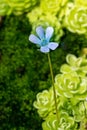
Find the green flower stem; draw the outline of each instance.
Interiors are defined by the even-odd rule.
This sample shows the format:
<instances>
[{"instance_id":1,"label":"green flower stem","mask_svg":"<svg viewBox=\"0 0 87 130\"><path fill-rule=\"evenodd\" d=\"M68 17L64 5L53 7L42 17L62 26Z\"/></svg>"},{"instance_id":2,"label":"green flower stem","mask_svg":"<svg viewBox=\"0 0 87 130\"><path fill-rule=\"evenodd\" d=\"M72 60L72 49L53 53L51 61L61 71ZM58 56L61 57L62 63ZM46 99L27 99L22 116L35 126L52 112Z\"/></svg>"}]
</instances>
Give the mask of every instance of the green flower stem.
<instances>
[{"instance_id":1,"label":"green flower stem","mask_svg":"<svg viewBox=\"0 0 87 130\"><path fill-rule=\"evenodd\" d=\"M51 60L49 52L48 54L48 58L50 70L52 81L53 90L54 96L55 106L56 112L57 122L58 120L58 115L57 106L56 93L54 82L54 78L53 73Z\"/></svg>"}]
</instances>

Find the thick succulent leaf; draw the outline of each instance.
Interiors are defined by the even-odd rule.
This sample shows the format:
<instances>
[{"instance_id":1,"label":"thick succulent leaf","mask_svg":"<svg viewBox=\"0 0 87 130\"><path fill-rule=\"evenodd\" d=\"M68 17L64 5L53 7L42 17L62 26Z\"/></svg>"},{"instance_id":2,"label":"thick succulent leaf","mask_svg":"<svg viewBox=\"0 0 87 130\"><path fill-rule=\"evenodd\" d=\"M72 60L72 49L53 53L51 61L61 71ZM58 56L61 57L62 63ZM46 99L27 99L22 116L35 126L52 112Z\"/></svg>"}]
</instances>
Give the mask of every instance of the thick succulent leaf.
<instances>
[{"instance_id":1,"label":"thick succulent leaf","mask_svg":"<svg viewBox=\"0 0 87 130\"><path fill-rule=\"evenodd\" d=\"M41 117L45 118L54 108L54 101L53 92L51 88L49 91L45 90L39 93L38 93L36 97L37 97L37 100L33 102L35 103L33 104L36 109L38 109L38 112Z\"/></svg>"},{"instance_id":2,"label":"thick succulent leaf","mask_svg":"<svg viewBox=\"0 0 87 130\"><path fill-rule=\"evenodd\" d=\"M68 54L66 58L67 63L72 66L75 66L75 64L77 60L76 56L72 55L73 54Z\"/></svg>"},{"instance_id":3,"label":"thick succulent leaf","mask_svg":"<svg viewBox=\"0 0 87 130\"><path fill-rule=\"evenodd\" d=\"M82 5L76 4L78 5L72 6L74 7L70 9L66 12L64 22L64 26L70 31L74 33L83 34L85 34L87 31L87 6L83 6L83 4ZM82 3L84 2L80 2Z\"/></svg>"},{"instance_id":4,"label":"thick succulent leaf","mask_svg":"<svg viewBox=\"0 0 87 130\"><path fill-rule=\"evenodd\" d=\"M69 65L65 64L61 66L60 71L63 73L68 73L72 72L72 69Z\"/></svg>"}]
</instances>

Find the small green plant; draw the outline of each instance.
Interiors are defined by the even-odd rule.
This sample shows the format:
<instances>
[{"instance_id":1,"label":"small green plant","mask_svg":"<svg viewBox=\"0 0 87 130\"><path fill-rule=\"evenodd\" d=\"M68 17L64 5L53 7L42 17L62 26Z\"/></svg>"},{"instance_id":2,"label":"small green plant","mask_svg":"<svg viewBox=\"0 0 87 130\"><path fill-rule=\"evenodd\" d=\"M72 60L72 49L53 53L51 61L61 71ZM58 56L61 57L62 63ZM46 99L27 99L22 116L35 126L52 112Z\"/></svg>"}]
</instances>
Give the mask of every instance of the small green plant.
<instances>
[{"instance_id":1,"label":"small green plant","mask_svg":"<svg viewBox=\"0 0 87 130\"><path fill-rule=\"evenodd\" d=\"M11 15L11 14L20 15L26 12L28 12L39 2L36 0L23 0L25 1L21 0L23 1L18 0L14 1L16 0L1 0L0 3L0 16Z\"/></svg>"},{"instance_id":2,"label":"small green plant","mask_svg":"<svg viewBox=\"0 0 87 130\"><path fill-rule=\"evenodd\" d=\"M87 7L85 7L77 4L75 5L69 10L68 11L67 13L66 11L64 22L64 26L72 32L80 34L85 34L87 31Z\"/></svg>"},{"instance_id":3,"label":"small green plant","mask_svg":"<svg viewBox=\"0 0 87 130\"><path fill-rule=\"evenodd\" d=\"M1 31L0 38L0 86L1 90L0 95L0 119L1 129L12 130L25 130L30 129L34 130L37 129L41 130L41 119L43 119L42 126L43 130L83 130L87 129L87 66L87 57L84 55L87 55L87 0L49 0L26 0L22 1L18 0L0 0L0 27ZM42 26L49 29L43 31L46 37L42 37L41 28L37 31L37 38L33 34L29 40L35 43L40 51L36 51L36 48L32 44L28 42L28 36L30 32L35 33L36 26ZM53 29L47 26L52 26L54 29L54 34L52 38L51 37L53 33ZM33 108L33 102L35 99L36 92L37 93L36 100ZM36 108L41 118L40 119L36 112L35 109ZM76 56L82 55L83 52L85 54L78 58ZM60 65L65 62L65 55L67 63ZM55 50L54 53L51 53L52 50ZM50 78L51 76L53 81L51 82ZM51 61L54 63L52 67ZM48 62L50 66L50 71L49 69ZM56 49L58 46L59 45L59 49ZM74 53L76 55L70 55ZM56 75L54 81L54 75ZM42 55L46 52L47 54ZM38 40L34 40L38 38ZM54 69L54 74L53 73Z\"/></svg>"},{"instance_id":4,"label":"small green plant","mask_svg":"<svg viewBox=\"0 0 87 130\"><path fill-rule=\"evenodd\" d=\"M69 54L66 57L66 59L67 63L62 65L60 69L61 74L56 75L54 84L56 93L57 106L58 116L58 121L56 118L56 112L54 108L54 104L53 97L52 87L49 88L49 90L44 90L41 92L37 94L37 99L34 103L34 107L38 110L39 115L41 116L44 121L42 124L43 130L85 130L85 129L87 122L87 58L83 56L78 58L75 55Z\"/></svg>"}]
</instances>

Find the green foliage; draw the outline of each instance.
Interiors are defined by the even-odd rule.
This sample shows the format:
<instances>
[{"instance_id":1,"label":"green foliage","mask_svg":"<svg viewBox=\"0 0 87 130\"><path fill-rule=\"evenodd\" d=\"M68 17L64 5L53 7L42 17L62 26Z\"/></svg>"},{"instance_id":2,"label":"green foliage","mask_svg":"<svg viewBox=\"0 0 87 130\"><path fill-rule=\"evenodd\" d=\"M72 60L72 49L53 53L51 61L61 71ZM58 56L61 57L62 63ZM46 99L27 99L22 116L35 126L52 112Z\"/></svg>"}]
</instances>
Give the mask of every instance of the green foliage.
<instances>
[{"instance_id":1,"label":"green foliage","mask_svg":"<svg viewBox=\"0 0 87 130\"><path fill-rule=\"evenodd\" d=\"M68 10L68 4L71 4L70 0L62 0L64 1L58 0L53 0L55 1L51 0L50 1L48 0L42 0L44 1L40 1L40 5L35 8L30 12L27 14L27 16L33 27L32 30L35 31L35 28L39 25L41 25L45 27L49 26L53 26L55 30L54 35L55 35L54 37L55 41L59 41L60 39L63 35L64 34L61 20L65 15L64 13L67 8ZM34 18L33 16L34 14Z\"/></svg>"},{"instance_id":2,"label":"green foliage","mask_svg":"<svg viewBox=\"0 0 87 130\"><path fill-rule=\"evenodd\" d=\"M28 12L40 1L34 0L23 0L25 1L21 0L23 1L17 0L1 0L0 3L0 14L1 16L13 14L17 15L21 15L23 13Z\"/></svg>"},{"instance_id":3,"label":"green foliage","mask_svg":"<svg viewBox=\"0 0 87 130\"><path fill-rule=\"evenodd\" d=\"M78 4L74 6L67 12L66 11L64 22L64 26L72 32L75 33L82 34L86 34L87 30L87 7L81 6L82 5L78 6Z\"/></svg>"},{"instance_id":4,"label":"green foliage","mask_svg":"<svg viewBox=\"0 0 87 130\"><path fill-rule=\"evenodd\" d=\"M43 129L47 130L50 128L47 128L48 120L50 125L53 125L49 122L51 122L56 119L55 118L55 113L54 107L53 96L51 102L49 98L52 91L52 87L48 90L45 89L49 88L51 86L50 73L50 72L47 59L47 55L44 55L39 52L33 44L28 41L29 33L33 30L35 31L35 27L38 25L42 25L45 27L49 25L51 25L54 27L55 31L54 39L59 41L59 40L61 36L61 40L59 48L54 51L54 53L51 53L51 57L53 65L53 69L54 75L57 75L59 72L61 64L65 63L65 57L68 53L72 53L76 55L80 55L83 47L87 47L87 39L84 35L78 36L80 35L70 33L69 31L65 30L62 29L61 23L57 18L50 14L50 12L46 15L42 14L37 17L36 13L30 13L33 15L30 16L36 16L32 18L38 18L32 24L31 19L30 17L30 24L29 22L25 15L18 17L13 16L5 17L2 18L2 25L0 22L0 124L1 130L32 130L37 130L35 129L41 130L41 119L37 114L35 109L33 106L33 102L35 99L35 95L40 91L44 90L44 88L48 94L48 96L47 97L45 93L40 92L39 104L38 106L38 102L34 104L36 107L40 107L41 109L39 110L38 111L45 120L43 124ZM74 130L74 124L75 122L75 128L77 128L78 115L82 115L79 117L84 117L84 108L82 113L81 109L77 112L78 108L73 109L73 112L72 111L71 107L73 107L71 103L69 103L69 100L60 98L56 102L60 102L59 109L65 110L62 112L66 112L66 113L63 119L62 113L60 113L60 114L62 121L60 120L59 126L65 129L66 125L64 128L65 122L71 124L70 129ZM82 78L86 73L81 67L86 64L86 63L82 61L81 66L73 65L79 70L79 67L81 68L81 74L79 72L79 76L82 74ZM46 101L48 102L46 111L45 109L43 109L46 105L44 102L43 106L41 103ZM69 66L69 70L72 71L72 65L69 63L72 61L68 62ZM75 115L75 120L73 123L72 119L72 113ZM54 113L51 113L54 116L50 119L50 111L54 111ZM78 102L78 106L83 109L83 105ZM42 12L38 11L39 7L35 8L39 14ZM75 61L78 61L78 58L74 56ZM7 13L8 7L6 7L5 13ZM61 69L65 74L65 68ZM42 95L45 95L44 101L43 100ZM38 21L41 16L42 21ZM49 115L49 120L45 117ZM8 5L3 4L2 9L3 7ZM33 29L32 28L31 24L34 25ZM67 112L68 110L69 114L67 116ZM51 107L49 108L49 103ZM51 126L52 128L55 126ZM60 125L63 124L63 126ZM46 18L46 23L45 21ZM78 73L79 71L76 72ZM70 123L69 121L70 118Z\"/></svg>"},{"instance_id":5,"label":"green foliage","mask_svg":"<svg viewBox=\"0 0 87 130\"><path fill-rule=\"evenodd\" d=\"M38 93L37 96L37 102L34 102L34 107L38 109L38 112L41 117L45 118L50 112L54 110L54 102L53 91L51 88L49 91L45 90L41 93Z\"/></svg>"},{"instance_id":6,"label":"green foliage","mask_svg":"<svg viewBox=\"0 0 87 130\"><path fill-rule=\"evenodd\" d=\"M78 1L80 0L53 0L39 0L41 1L35 0L27 0L19 2L21 1L19 0L1 0L0 3L0 16L11 15L11 14L18 15L25 14L29 20L29 21L32 25L33 26L32 31L35 31L35 28L39 25L41 25L45 27L49 26L53 26L55 29L54 37L55 41L60 41L62 36L63 36L65 32L64 33L64 28L65 28L71 32L74 33L81 34L85 34L86 36L87 30L87 22L86 24L87 18L87 2L82 0Z\"/></svg>"},{"instance_id":7,"label":"green foliage","mask_svg":"<svg viewBox=\"0 0 87 130\"><path fill-rule=\"evenodd\" d=\"M87 7L87 1L86 0L82 1L84 0L75 0L75 3L81 6Z\"/></svg>"},{"instance_id":8,"label":"green foliage","mask_svg":"<svg viewBox=\"0 0 87 130\"><path fill-rule=\"evenodd\" d=\"M73 33L78 33L76 34L82 35L82 34L87 36L86 34L87 32L87 22L86 24L87 18L87 2L85 1L79 0L81 1L77 0L53 0L55 1L51 0L50 1L46 0L42 0L44 1L40 1L40 5L36 7L31 11L27 14L27 16L29 20L32 25L33 26L32 31L35 32L36 27L40 25L44 27L51 26L53 26L55 30L54 33L54 40L58 42L59 41L61 41L62 37L66 33L65 30L65 29L68 30Z\"/></svg>"},{"instance_id":9,"label":"green foliage","mask_svg":"<svg viewBox=\"0 0 87 130\"><path fill-rule=\"evenodd\" d=\"M76 127L76 125L74 121L74 118L69 116L67 113L63 112L62 112L60 116L61 120L60 118L59 122L57 122L55 114L51 114L47 117L46 121L44 121L42 125L43 129L44 130L57 130L55 129L62 130L77 130Z\"/></svg>"},{"instance_id":10,"label":"green foliage","mask_svg":"<svg viewBox=\"0 0 87 130\"><path fill-rule=\"evenodd\" d=\"M51 91L51 98L49 98L50 93L50 89L52 92L52 87L47 91L48 90L43 90L41 93L37 94L37 99L34 103L34 107L38 110L39 115L45 120L42 124L43 130L57 130L55 129L62 130L80 130L86 126L82 125L78 125L84 120L85 121L86 116L87 118L87 58L83 56L78 58L75 56L71 54L66 55L66 59L67 63L61 66L61 70L60 68L61 74L57 74L55 78L55 83L54 83L56 91L57 104L58 116L58 123L57 121L55 111L55 106L53 101L53 94Z\"/></svg>"},{"instance_id":11,"label":"green foliage","mask_svg":"<svg viewBox=\"0 0 87 130\"><path fill-rule=\"evenodd\" d=\"M42 7L37 7L29 13L27 15L28 18L31 23L33 28L32 29L33 32L35 32L36 27L40 25L44 27L45 29L47 26L51 26L54 27L55 31L54 32L55 37L54 35L55 38L55 41L59 41L60 37L63 36L63 32L61 24L58 20L57 17L54 17L56 16L50 13L51 12L45 13L44 12L41 8ZM33 16L34 14L34 18Z\"/></svg>"},{"instance_id":12,"label":"green foliage","mask_svg":"<svg viewBox=\"0 0 87 130\"><path fill-rule=\"evenodd\" d=\"M20 129L20 130L24 129L25 130L30 128L35 129L39 128L40 126L40 121L38 118L38 125L36 125L37 113L35 117L34 112L35 114L34 109L31 108L34 106L32 106L34 98L35 98L35 94L34 90L37 90L36 85L37 87L39 83L37 81L38 79L37 73L34 62L32 59L34 59L35 55L34 55L28 40L29 32L31 28L26 18L24 20L24 16L19 18L17 17L7 17L4 22L1 29L0 41L0 113L1 113L0 117L1 121L0 122L2 130L6 129L9 130L14 130Z\"/></svg>"},{"instance_id":13,"label":"green foliage","mask_svg":"<svg viewBox=\"0 0 87 130\"><path fill-rule=\"evenodd\" d=\"M69 73L73 73L74 72L78 74L80 78L81 77L85 77L87 73L87 59L86 61L85 57L81 57L77 58L76 56L72 55L69 54L66 58L66 60L68 64L66 64L62 65L60 71L65 74Z\"/></svg>"},{"instance_id":14,"label":"green foliage","mask_svg":"<svg viewBox=\"0 0 87 130\"><path fill-rule=\"evenodd\" d=\"M57 0L51 1L53 0L47 1L49 0L43 0L45 1L41 1L41 6L42 10L46 13L49 12L55 14L62 9L60 8L65 6L68 1L69 3L69 0L63 0L61 3L61 0ZM49 5L48 3L49 1Z\"/></svg>"}]
</instances>

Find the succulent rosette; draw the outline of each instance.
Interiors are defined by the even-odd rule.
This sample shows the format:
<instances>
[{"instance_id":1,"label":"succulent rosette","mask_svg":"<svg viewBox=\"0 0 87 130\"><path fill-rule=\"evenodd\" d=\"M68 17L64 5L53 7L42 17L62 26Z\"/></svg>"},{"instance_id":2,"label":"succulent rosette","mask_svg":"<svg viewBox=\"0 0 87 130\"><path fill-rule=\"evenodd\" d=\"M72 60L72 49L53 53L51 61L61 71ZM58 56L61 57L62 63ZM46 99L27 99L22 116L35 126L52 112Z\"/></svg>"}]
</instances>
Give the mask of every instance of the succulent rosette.
<instances>
[{"instance_id":1,"label":"succulent rosette","mask_svg":"<svg viewBox=\"0 0 87 130\"><path fill-rule=\"evenodd\" d=\"M69 10L66 12L64 22L64 26L70 31L74 33L82 34L86 34L87 32L87 8L80 5L81 6L76 5L74 6Z\"/></svg>"},{"instance_id":2,"label":"succulent rosette","mask_svg":"<svg viewBox=\"0 0 87 130\"><path fill-rule=\"evenodd\" d=\"M74 72L72 73L62 74L58 74L55 79L55 85L57 90L58 88L58 92L59 96L63 96L67 98L70 98L71 102L74 104L80 101L80 100L84 100L87 96L87 77L85 77L79 78L77 74Z\"/></svg>"},{"instance_id":3,"label":"succulent rosette","mask_svg":"<svg viewBox=\"0 0 87 130\"><path fill-rule=\"evenodd\" d=\"M56 119L56 115L52 113L50 113L50 114L42 124L42 126L43 130L56 130L58 127L58 123Z\"/></svg>"},{"instance_id":4,"label":"succulent rosette","mask_svg":"<svg viewBox=\"0 0 87 130\"><path fill-rule=\"evenodd\" d=\"M71 54L69 54L66 56L66 60L67 64L63 64L61 67L60 71L63 73L71 73L76 72L77 73L79 77L85 77L87 73L87 59L85 57L81 57L77 58L77 57Z\"/></svg>"},{"instance_id":5,"label":"succulent rosette","mask_svg":"<svg viewBox=\"0 0 87 130\"><path fill-rule=\"evenodd\" d=\"M45 13L44 12L41 8L42 7L38 7L32 10L32 11L27 14L27 17L32 25L33 25L32 28L32 32L34 32L36 27L39 26L43 26L45 28L49 26L51 26L55 29L54 32L54 37L55 41L59 41L59 40L63 35L64 34L61 23L59 22L57 17L49 12Z\"/></svg>"},{"instance_id":6,"label":"succulent rosette","mask_svg":"<svg viewBox=\"0 0 87 130\"><path fill-rule=\"evenodd\" d=\"M87 9L87 0L75 0L75 4L86 7Z\"/></svg>"},{"instance_id":7,"label":"succulent rosette","mask_svg":"<svg viewBox=\"0 0 87 130\"><path fill-rule=\"evenodd\" d=\"M27 14L27 16L29 20L33 26L33 29L32 30L34 31L37 25L38 26L42 25L44 27L51 26L55 28L54 36L55 40L55 41L59 41L60 39L64 34L63 27L61 23L62 23L61 21L62 19L65 15L65 10L69 10L68 9L71 4L70 0L61 0L63 1L59 0L53 0L55 1L51 0L50 1L48 0L43 0L42 2L41 0L40 6L35 8L30 12Z\"/></svg>"},{"instance_id":8,"label":"succulent rosette","mask_svg":"<svg viewBox=\"0 0 87 130\"><path fill-rule=\"evenodd\" d=\"M50 114L42 124L43 130L77 130L76 127L77 127L73 117L69 116L67 113L62 111L60 115L59 122L57 122L56 117L56 115L54 114Z\"/></svg>"},{"instance_id":9,"label":"succulent rosette","mask_svg":"<svg viewBox=\"0 0 87 130\"><path fill-rule=\"evenodd\" d=\"M71 3L70 0L61 0L63 1L59 0L49 0L51 1L47 0L43 0L42 2L41 0L41 6L40 4L42 11L43 9L43 13L44 12L47 14L49 12L54 15L57 16L55 15L59 15L59 13L63 13L64 16L65 13L64 12L65 8L66 10L67 4Z\"/></svg>"},{"instance_id":10,"label":"succulent rosette","mask_svg":"<svg viewBox=\"0 0 87 130\"><path fill-rule=\"evenodd\" d=\"M80 123L80 130L86 130L87 128L87 117L85 117Z\"/></svg>"},{"instance_id":11,"label":"succulent rosette","mask_svg":"<svg viewBox=\"0 0 87 130\"><path fill-rule=\"evenodd\" d=\"M50 12L52 14L57 14L57 12L59 12L62 8L63 10L63 8L66 4L66 3L70 1L68 0L61 0L63 1L59 0L49 0L51 1L47 0L43 0L42 2L41 0L41 7L42 9L45 13ZM49 4L48 5L48 3L49 3Z\"/></svg>"},{"instance_id":12,"label":"succulent rosette","mask_svg":"<svg viewBox=\"0 0 87 130\"><path fill-rule=\"evenodd\" d=\"M63 112L63 110L62 110L60 115L60 119L59 123L58 130L77 130L77 125L73 117L68 115L68 113L67 112Z\"/></svg>"},{"instance_id":13,"label":"succulent rosette","mask_svg":"<svg viewBox=\"0 0 87 130\"><path fill-rule=\"evenodd\" d=\"M48 96L48 104L46 100L45 102L46 97L46 93L45 95L43 90L42 94L41 92L40 94L43 99L40 103L39 97L38 95L37 100L35 106L38 110L39 115L45 120L42 124L42 126L43 130L85 130L85 125L87 122L87 118L86 120L87 114L87 58L84 56L78 58L75 56L71 54L68 54L66 58L67 64L62 65L61 70L62 73L57 75L56 75L54 84L55 86L57 103L58 119L58 121L56 115L54 98L53 94L52 87L48 90L50 91L45 90ZM42 103L43 102L45 103Z\"/></svg>"},{"instance_id":14,"label":"succulent rosette","mask_svg":"<svg viewBox=\"0 0 87 130\"><path fill-rule=\"evenodd\" d=\"M10 13L9 10L10 7L6 4L5 0L0 0L0 16L4 16L5 14L9 14Z\"/></svg>"},{"instance_id":15,"label":"succulent rosette","mask_svg":"<svg viewBox=\"0 0 87 130\"><path fill-rule=\"evenodd\" d=\"M41 2L41 7L44 12L57 13L58 9L59 11L58 4L59 4L58 0L53 0L55 1L51 0L50 1L48 0L44 0L42 1ZM49 4L48 5L48 3L49 3Z\"/></svg>"},{"instance_id":16,"label":"succulent rosette","mask_svg":"<svg viewBox=\"0 0 87 130\"><path fill-rule=\"evenodd\" d=\"M43 14L43 12L41 8L39 7L35 7L32 11L27 14L27 18L28 18L32 25L38 20L40 19L40 18ZM39 11L38 12L38 10L39 10ZM33 16L34 16L34 17L33 18Z\"/></svg>"},{"instance_id":17,"label":"succulent rosette","mask_svg":"<svg viewBox=\"0 0 87 130\"><path fill-rule=\"evenodd\" d=\"M38 99L34 102L34 107L38 109L38 112L40 116L44 118L52 111L54 111L55 107L54 102L54 98L52 89L48 90L50 91L45 90L37 94L36 98Z\"/></svg>"},{"instance_id":18,"label":"succulent rosette","mask_svg":"<svg viewBox=\"0 0 87 130\"><path fill-rule=\"evenodd\" d=\"M60 9L57 13L57 17L58 19L62 24L63 27L63 20L65 17L67 13L74 5L74 3L72 1L68 0L67 1L63 3L63 1L61 1L60 8Z\"/></svg>"},{"instance_id":19,"label":"succulent rosette","mask_svg":"<svg viewBox=\"0 0 87 130\"><path fill-rule=\"evenodd\" d=\"M87 101L85 100L81 102L80 102L76 105L73 107L73 113L75 121L78 122L82 121L87 115L86 116L87 112Z\"/></svg>"},{"instance_id":20,"label":"succulent rosette","mask_svg":"<svg viewBox=\"0 0 87 130\"><path fill-rule=\"evenodd\" d=\"M1 6L0 11L0 15L4 16L2 15L8 15L12 14L12 13L16 15L20 15L25 12L29 12L31 9L31 8L35 6L37 2L37 0L23 0L25 1L21 0L23 1L17 0L1 0L0 3L0 8Z\"/></svg>"}]
</instances>

